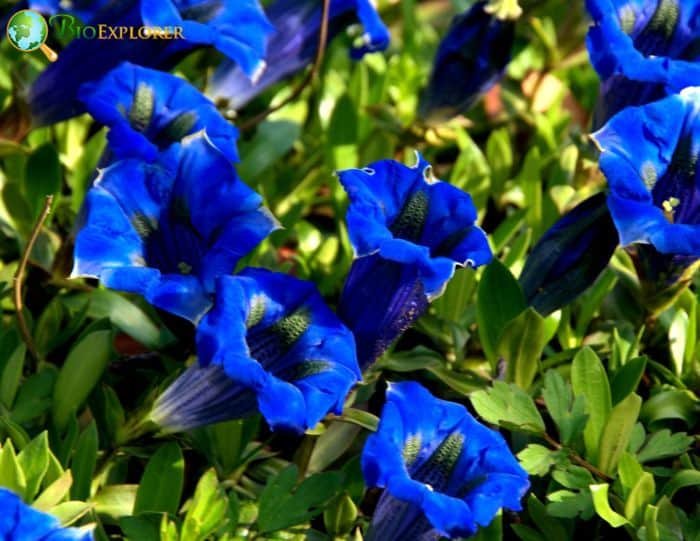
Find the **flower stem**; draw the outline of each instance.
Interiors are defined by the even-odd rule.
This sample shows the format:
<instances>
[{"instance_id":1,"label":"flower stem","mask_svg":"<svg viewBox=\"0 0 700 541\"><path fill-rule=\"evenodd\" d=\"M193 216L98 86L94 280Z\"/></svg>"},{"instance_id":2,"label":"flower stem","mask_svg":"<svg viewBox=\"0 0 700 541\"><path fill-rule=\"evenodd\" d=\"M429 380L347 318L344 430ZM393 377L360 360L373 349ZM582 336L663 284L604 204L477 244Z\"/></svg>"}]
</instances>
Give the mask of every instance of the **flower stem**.
<instances>
[{"instance_id":1,"label":"flower stem","mask_svg":"<svg viewBox=\"0 0 700 541\"><path fill-rule=\"evenodd\" d=\"M323 5L319 35L318 47L312 68L301 82L294 89L289 96L276 105L268 107L267 109L240 125L241 131L247 131L251 129L261 122L270 115L296 99L308 85L314 82L320 70L325 52L328 35L328 27L330 12L330 0L323 0Z\"/></svg>"},{"instance_id":2,"label":"flower stem","mask_svg":"<svg viewBox=\"0 0 700 541\"><path fill-rule=\"evenodd\" d=\"M37 350L27 324L23 311L24 307L23 296L23 281L30 255L44 224L50 213L53 200L53 195L47 195L45 201L43 209L32 230L28 241L22 254L18 267L14 276L13 291L13 296L20 333L29 353L36 363L40 362L41 358Z\"/></svg>"},{"instance_id":3,"label":"flower stem","mask_svg":"<svg viewBox=\"0 0 700 541\"><path fill-rule=\"evenodd\" d=\"M585 460L572 450L565 447L548 434L544 432L543 437L550 446L557 450L566 450L570 459L577 464L590 472L594 475L608 482L612 482L612 478Z\"/></svg>"}]
</instances>

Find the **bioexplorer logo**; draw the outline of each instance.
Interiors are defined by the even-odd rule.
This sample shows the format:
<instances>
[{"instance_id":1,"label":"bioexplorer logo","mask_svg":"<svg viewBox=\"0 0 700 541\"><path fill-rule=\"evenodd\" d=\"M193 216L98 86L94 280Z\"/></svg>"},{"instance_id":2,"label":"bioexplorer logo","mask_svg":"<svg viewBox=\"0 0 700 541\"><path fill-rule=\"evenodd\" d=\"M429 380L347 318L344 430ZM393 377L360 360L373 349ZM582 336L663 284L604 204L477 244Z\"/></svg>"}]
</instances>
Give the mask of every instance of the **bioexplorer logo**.
<instances>
[{"instance_id":1,"label":"bioexplorer logo","mask_svg":"<svg viewBox=\"0 0 700 541\"><path fill-rule=\"evenodd\" d=\"M50 61L56 61L57 55L46 43L50 26L55 35L62 39L107 40L173 40L184 39L183 30L181 26L158 27L154 26L116 26L105 24L90 25L82 24L75 16L68 14L57 14L50 17L48 24L41 14L33 10L25 9L17 12L9 19L6 33L8 40L14 47L23 52L30 52L40 49Z\"/></svg>"}]
</instances>

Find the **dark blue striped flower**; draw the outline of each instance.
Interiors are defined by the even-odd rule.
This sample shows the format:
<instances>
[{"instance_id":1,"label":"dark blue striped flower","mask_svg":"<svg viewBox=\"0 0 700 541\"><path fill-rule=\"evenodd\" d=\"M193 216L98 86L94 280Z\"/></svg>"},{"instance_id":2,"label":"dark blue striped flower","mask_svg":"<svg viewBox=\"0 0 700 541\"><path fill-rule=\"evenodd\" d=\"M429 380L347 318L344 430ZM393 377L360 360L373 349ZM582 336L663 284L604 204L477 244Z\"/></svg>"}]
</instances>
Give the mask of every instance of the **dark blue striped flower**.
<instances>
[{"instance_id":1,"label":"dark blue striped flower","mask_svg":"<svg viewBox=\"0 0 700 541\"><path fill-rule=\"evenodd\" d=\"M6 541L93 541L92 528L62 528L59 521L56 517L39 511L27 505L14 493L4 488L0 488L0 540Z\"/></svg>"},{"instance_id":2,"label":"dark blue striped flower","mask_svg":"<svg viewBox=\"0 0 700 541\"><path fill-rule=\"evenodd\" d=\"M463 14L455 17L436 54L428 85L421 96L419 107L419 114L427 123L440 123L466 111L480 95L484 93L500 80L511 57L511 51L514 41L514 21L500 19L486 11L487 1L479 1Z\"/></svg>"},{"instance_id":3,"label":"dark blue striped flower","mask_svg":"<svg viewBox=\"0 0 700 541\"><path fill-rule=\"evenodd\" d=\"M362 455L362 468L367 486L385 488L376 509L369 529L365 541L403 541L407 540L436 541L444 535L450 538L471 536L481 526L487 526L502 507L515 511L521 510L520 500L529 488L528 476L518 463L500 434L478 423L461 404L437 399L417 382L389 384L386 403L381 416L378 431L367 439Z\"/></svg>"},{"instance_id":4,"label":"dark blue striped flower","mask_svg":"<svg viewBox=\"0 0 700 541\"><path fill-rule=\"evenodd\" d=\"M700 86L700 5L694 0L587 0L586 4L594 22L588 33L587 42L590 58L602 80L601 99L595 122L598 127L610 117L628 105L642 105L689 86Z\"/></svg>"},{"instance_id":5,"label":"dark blue striped flower","mask_svg":"<svg viewBox=\"0 0 700 541\"><path fill-rule=\"evenodd\" d=\"M86 196L85 206L86 222L76 237L74 276L98 277L109 288L141 294L153 305L196 322L210 306L216 277L233 271L239 260L276 228L276 221L262 205L262 198L241 181L229 160L200 132L171 147L158 162L149 163L136 159L121 160L101 171L97 180Z\"/></svg>"},{"instance_id":6,"label":"dark blue striped flower","mask_svg":"<svg viewBox=\"0 0 700 541\"><path fill-rule=\"evenodd\" d=\"M83 83L97 80L124 61L162 70L170 70L186 54L200 47L212 45L237 64L248 77L257 78L265 67L264 58L267 35L273 30L257 0L130 0L122 2L112 2L95 16L91 23L138 28L142 26L171 27L182 26L184 39L120 39L100 40L74 39L59 55L58 60L47 67L32 85L28 96L34 125L41 126L64 120L85 111L84 106L78 99L78 91Z\"/></svg>"},{"instance_id":7,"label":"dark blue striped flower","mask_svg":"<svg viewBox=\"0 0 700 541\"><path fill-rule=\"evenodd\" d=\"M181 375L156 402L151 419L167 431L179 431L224 420L244 417L259 410L272 429L286 430L300 433L314 426L330 411L340 413L347 393L360 377L352 334L326 305L313 284L290 276L261 269L246 268L237 276L223 276L218 279L214 307L202 320L197 330L198 362Z\"/></svg>"},{"instance_id":8,"label":"dark blue striped flower","mask_svg":"<svg viewBox=\"0 0 700 541\"><path fill-rule=\"evenodd\" d=\"M477 213L470 196L452 185L433 179L430 165L419 154L417 166L409 167L392 160L378 161L363 169L352 169L339 172L340 181L349 195L350 204L347 214L348 231L356 256L345 284L339 307L341 318L355 334L360 364L364 368L377 359L398 336L406 330L426 309L430 301L441 295L457 266L477 267L489 262L492 256L485 234L475 223Z\"/></svg>"},{"instance_id":9,"label":"dark blue striped flower","mask_svg":"<svg viewBox=\"0 0 700 541\"><path fill-rule=\"evenodd\" d=\"M626 108L610 119L604 127L592 136L601 151L600 167L607 179L610 191L607 202L623 245L634 243L650 243L661 253L700 257L700 194L697 187L700 180L698 161L700 154L700 88L688 88L680 93L646 105Z\"/></svg>"},{"instance_id":10,"label":"dark blue striped flower","mask_svg":"<svg viewBox=\"0 0 700 541\"><path fill-rule=\"evenodd\" d=\"M268 87L284 78L297 72L309 64L316 54L318 47L322 8L320 0L276 0L265 11L275 29L268 44L267 68L258 80L251 81L237 64L225 60L216 70L211 81L208 93L214 100L226 100L228 106L234 109L240 108ZM330 0L328 37L329 41L357 19L364 25L365 31L362 40L362 45L352 51L353 58L358 58L368 52L384 50L388 45L390 37L376 10L369 0Z\"/></svg>"},{"instance_id":11,"label":"dark blue striped flower","mask_svg":"<svg viewBox=\"0 0 700 541\"><path fill-rule=\"evenodd\" d=\"M99 81L84 84L80 89L79 98L86 106L88 112L98 121L109 127L109 146L113 160L133 157L153 161L157 159L160 152L173 143L179 142L185 137L206 128L209 139L231 161L238 161L236 146L238 132L235 127L221 116L213 103L186 81L168 73L141 67L124 62Z\"/></svg>"}]
</instances>

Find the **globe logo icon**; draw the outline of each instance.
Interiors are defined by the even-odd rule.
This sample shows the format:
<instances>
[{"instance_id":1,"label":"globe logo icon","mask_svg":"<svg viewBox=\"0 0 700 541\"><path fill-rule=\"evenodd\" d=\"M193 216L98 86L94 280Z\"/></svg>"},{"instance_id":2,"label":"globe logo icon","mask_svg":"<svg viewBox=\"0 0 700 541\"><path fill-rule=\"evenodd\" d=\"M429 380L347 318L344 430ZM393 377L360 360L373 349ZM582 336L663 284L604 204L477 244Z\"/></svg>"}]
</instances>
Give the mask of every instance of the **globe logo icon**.
<instances>
[{"instance_id":1,"label":"globe logo icon","mask_svg":"<svg viewBox=\"0 0 700 541\"><path fill-rule=\"evenodd\" d=\"M11 44L20 51L25 52L30 52L40 49L47 57L50 61L55 61L56 57L56 53L45 45L48 35L48 26L45 19L38 13L32 10L27 9L19 11L12 15L8 22L6 35Z\"/></svg>"}]
</instances>

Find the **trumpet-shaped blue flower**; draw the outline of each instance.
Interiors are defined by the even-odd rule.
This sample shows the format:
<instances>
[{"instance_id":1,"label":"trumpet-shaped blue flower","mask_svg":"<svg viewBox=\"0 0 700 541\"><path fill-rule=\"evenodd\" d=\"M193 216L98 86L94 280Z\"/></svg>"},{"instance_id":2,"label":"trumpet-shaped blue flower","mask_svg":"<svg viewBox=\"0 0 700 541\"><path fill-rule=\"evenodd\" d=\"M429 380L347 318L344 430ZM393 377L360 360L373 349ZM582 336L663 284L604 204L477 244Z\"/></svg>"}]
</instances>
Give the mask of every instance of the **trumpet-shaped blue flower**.
<instances>
[{"instance_id":1,"label":"trumpet-shaped blue flower","mask_svg":"<svg viewBox=\"0 0 700 541\"><path fill-rule=\"evenodd\" d=\"M14 493L4 488L0 488L0 540L5 541L21 541L30 540L53 541L92 541L93 537L91 529L85 528L62 528L59 521L56 517L39 511L27 505Z\"/></svg>"},{"instance_id":2,"label":"trumpet-shaped blue flower","mask_svg":"<svg viewBox=\"0 0 700 541\"><path fill-rule=\"evenodd\" d=\"M425 311L430 301L441 295L457 266L477 267L489 262L492 256L485 234L475 223L477 215L470 195L451 185L434 179L429 165L420 155L416 167L409 167L392 160L378 161L363 169L352 169L339 172L340 180L348 194L350 201L347 217L349 235L357 257L346 280L339 307L341 318L355 334L360 364L364 368L370 364Z\"/></svg>"},{"instance_id":3,"label":"trumpet-shaped blue flower","mask_svg":"<svg viewBox=\"0 0 700 541\"><path fill-rule=\"evenodd\" d=\"M347 393L360 377L352 334L326 305L313 284L290 276L261 269L246 268L237 276L223 276L218 279L215 306L202 320L197 330L197 350L199 362L179 377L157 401L151 419L168 431L178 431L228 419L240 418L259 410L272 428L300 433L314 426L330 411L340 413Z\"/></svg>"},{"instance_id":4,"label":"trumpet-shaped blue flower","mask_svg":"<svg viewBox=\"0 0 700 541\"><path fill-rule=\"evenodd\" d=\"M215 100L225 100L228 106L234 109L240 108L265 89L284 78L295 73L309 64L317 53L322 12L322 3L317 0L276 0L266 10L267 15L275 29L268 44L267 65L266 70L258 80L251 81L237 64L226 60L216 69L207 93ZM389 44L390 35L370 0L330 0L328 35L329 41L358 18L365 28L362 45L352 50L352 57L359 58L367 52L384 50Z\"/></svg>"},{"instance_id":5,"label":"trumpet-shaped blue flower","mask_svg":"<svg viewBox=\"0 0 700 541\"><path fill-rule=\"evenodd\" d=\"M366 541L400 541L409 540L436 541L442 537L467 537L475 533L479 526L487 526L501 507L516 511L521 509L520 500L529 487L527 474L518 463L500 434L478 423L461 404L437 399L417 382L389 384L386 403L381 415L378 431L367 439L362 455L362 467L367 486L385 488L378 504L369 531L365 537Z\"/></svg>"},{"instance_id":6,"label":"trumpet-shaped blue flower","mask_svg":"<svg viewBox=\"0 0 700 541\"><path fill-rule=\"evenodd\" d=\"M31 9L47 15L52 15L60 13L67 13L75 16L85 23L89 23L96 18L103 9L110 5L111 0L32 0L28 2L30 10Z\"/></svg>"},{"instance_id":7,"label":"trumpet-shaped blue flower","mask_svg":"<svg viewBox=\"0 0 700 541\"><path fill-rule=\"evenodd\" d=\"M154 161L158 158L160 152L173 143L179 142L186 136L205 129L210 140L230 161L238 161L236 146L238 132L235 127L221 116L213 103L186 81L168 73L141 67L124 62L99 81L85 84L80 89L79 98L86 106L89 113L98 121L110 127L108 138L112 159L117 160L131 157Z\"/></svg>"},{"instance_id":8,"label":"trumpet-shaped blue flower","mask_svg":"<svg viewBox=\"0 0 700 541\"><path fill-rule=\"evenodd\" d=\"M700 200L698 159L700 155L700 88L688 88L680 93L643 106L626 108L610 119L604 127L592 136L601 151L600 167L607 179L610 190L607 202L623 246L638 242L651 244L661 253L700 257Z\"/></svg>"},{"instance_id":9,"label":"trumpet-shaped blue flower","mask_svg":"<svg viewBox=\"0 0 700 541\"><path fill-rule=\"evenodd\" d=\"M132 0L124 2L112 2L95 16L91 24L138 28L144 26L167 28L181 27L183 39L124 39L90 40L76 37L60 54L58 60L47 67L34 83L29 92L29 101L34 125L39 126L61 121L84 112L84 106L78 99L79 88L86 82L97 80L124 61L162 70L169 70L187 53L204 46L213 46L239 65L245 74L253 79L259 76L265 65L264 58L267 35L273 30L257 0L216 1L204 0ZM68 24L58 20L55 25Z\"/></svg>"},{"instance_id":10,"label":"trumpet-shaped blue flower","mask_svg":"<svg viewBox=\"0 0 700 541\"><path fill-rule=\"evenodd\" d=\"M587 0L586 4L594 22L587 36L587 44L591 60L602 80L601 101L595 124L600 125L617 112L629 105L642 105L689 86L700 86L700 49L697 44L700 37L700 5L694 0Z\"/></svg>"},{"instance_id":11,"label":"trumpet-shaped blue flower","mask_svg":"<svg viewBox=\"0 0 700 541\"><path fill-rule=\"evenodd\" d=\"M74 276L98 277L109 288L141 294L153 305L196 322L210 306L216 277L233 271L238 261L252 249L276 227L276 221L262 205L262 198L242 182L228 159L200 132L171 147L158 162L150 163L135 159L122 160L101 171L85 202L86 223L76 237Z\"/></svg>"},{"instance_id":12,"label":"trumpet-shaped blue flower","mask_svg":"<svg viewBox=\"0 0 700 541\"><path fill-rule=\"evenodd\" d=\"M499 81L511 57L511 51L514 41L514 21L500 19L485 11L488 2L480 1L475 4L467 11L454 19L436 54L428 85L421 96L419 107L419 115L429 123L437 123L447 120L467 110L478 97Z\"/></svg>"}]
</instances>

